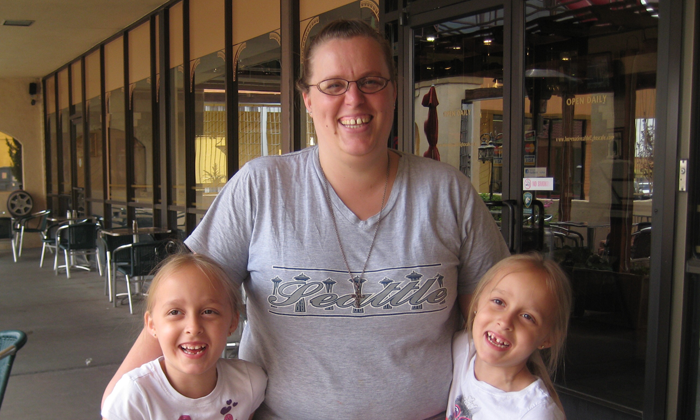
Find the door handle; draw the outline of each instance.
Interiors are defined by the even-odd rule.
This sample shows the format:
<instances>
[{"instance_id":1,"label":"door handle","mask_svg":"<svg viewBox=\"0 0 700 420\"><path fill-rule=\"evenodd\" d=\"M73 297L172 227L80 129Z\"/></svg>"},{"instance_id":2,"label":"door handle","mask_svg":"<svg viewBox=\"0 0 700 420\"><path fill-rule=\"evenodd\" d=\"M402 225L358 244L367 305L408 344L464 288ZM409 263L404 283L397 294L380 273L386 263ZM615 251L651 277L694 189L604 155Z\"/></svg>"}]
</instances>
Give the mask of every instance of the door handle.
<instances>
[{"instance_id":1,"label":"door handle","mask_svg":"<svg viewBox=\"0 0 700 420\"><path fill-rule=\"evenodd\" d=\"M501 207L501 233L511 253L515 253L515 214L517 203L515 200L507 200L503 201L486 201L485 203L489 209L496 207ZM502 210L507 209L506 212Z\"/></svg>"}]
</instances>

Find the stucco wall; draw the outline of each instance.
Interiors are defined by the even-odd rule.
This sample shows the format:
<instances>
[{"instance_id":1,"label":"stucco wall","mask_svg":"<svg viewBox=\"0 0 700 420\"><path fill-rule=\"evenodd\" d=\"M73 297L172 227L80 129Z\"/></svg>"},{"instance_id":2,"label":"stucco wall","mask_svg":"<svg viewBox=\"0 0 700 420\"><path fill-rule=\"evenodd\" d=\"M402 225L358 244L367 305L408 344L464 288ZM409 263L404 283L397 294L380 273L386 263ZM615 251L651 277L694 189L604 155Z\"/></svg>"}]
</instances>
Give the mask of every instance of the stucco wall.
<instances>
[{"instance_id":1,"label":"stucco wall","mask_svg":"<svg viewBox=\"0 0 700 420\"><path fill-rule=\"evenodd\" d=\"M31 102L32 98L29 94L29 84L35 82L40 86L40 79L20 78L18 79L0 79L0 132L13 137L21 143L23 148L23 188L34 198L34 206L32 211L38 211L46 207L45 196L46 196L45 173L42 112L43 100L41 89L39 89L39 94L35 95L36 104L32 106ZM24 247L36 247L41 245L40 238L35 234L25 237ZM0 217L6 209L6 201L7 193L0 193ZM0 244L0 249L9 249L9 241L3 240Z\"/></svg>"}]
</instances>

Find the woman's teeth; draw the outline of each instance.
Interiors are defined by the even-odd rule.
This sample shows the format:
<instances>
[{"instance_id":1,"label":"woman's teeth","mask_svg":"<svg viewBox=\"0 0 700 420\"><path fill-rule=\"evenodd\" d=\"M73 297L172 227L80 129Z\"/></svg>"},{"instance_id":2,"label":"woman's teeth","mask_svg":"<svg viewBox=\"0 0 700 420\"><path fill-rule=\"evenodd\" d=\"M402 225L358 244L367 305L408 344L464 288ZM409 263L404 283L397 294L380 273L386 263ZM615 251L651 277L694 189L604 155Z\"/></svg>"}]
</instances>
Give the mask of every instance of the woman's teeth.
<instances>
[{"instance_id":1,"label":"woman's teeth","mask_svg":"<svg viewBox=\"0 0 700 420\"><path fill-rule=\"evenodd\" d=\"M370 122L371 118L369 116L366 116L362 117L344 119L341 119L340 122L343 126L350 128L356 128L360 127L364 124L366 124Z\"/></svg>"},{"instance_id":2,"label":"woman's teeth","mask_svg":"<svg viewBox=\"0 0 700 420\"><path fill-rule=\"evenodd\" d=\"M206 345L191 346L185 345L181 345L180 347L184 353L188 354L193 355L198 353L206 349Z\"/></svg>"},{"instance_id":3,"label":"woman's teeth","mask_svg":"<svg viewBox=\"0 0 700 420\"><path fill-rule=\"evenodd\" d=\"M487 332L486 335L490 343L500 348L506 348L510 347L510 343L504 341L499 339L493 335L489 332Z\"/></svg>"}]
</instances>

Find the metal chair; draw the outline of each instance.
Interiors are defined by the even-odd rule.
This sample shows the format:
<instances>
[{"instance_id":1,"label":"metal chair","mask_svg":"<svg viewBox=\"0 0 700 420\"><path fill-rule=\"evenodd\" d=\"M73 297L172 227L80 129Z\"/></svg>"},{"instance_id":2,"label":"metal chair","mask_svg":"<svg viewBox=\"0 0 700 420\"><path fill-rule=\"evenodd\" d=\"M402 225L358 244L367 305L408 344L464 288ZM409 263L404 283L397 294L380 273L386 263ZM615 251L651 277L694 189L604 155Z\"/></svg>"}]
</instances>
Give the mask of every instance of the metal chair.
<instances>
[{"instance_id":1,"label":"metal chair","mask_svg":"<svg viewBox=\"0 0 700 420\"><path fill-rule=\"evenodd\" d=\"M53 223L48 225L42 234L42 249L39 267L43 267L43 263L46 251L48 248L51 253L55 253L57 251L56 244L56 236L58 229L66 223ZM56 264L54 264L54 270L56 270ZM57 260L55 257L55 263Z\"/></svg>"},{"instance_id":2,"label":"metal chair","mask_svg":"<svg viewBox=\"0 0 700 420\"><path fill-rule=\"evenodd\" d=\"M110 303L114 301L114 279L115 273L112 267L116 265L130 264L130 255L124 252L120 253L118 260L114 258L113 253L120 246L133 243L133 235L114 236L106 234L102 230L99 235L98 244L100 251L100 256L104 264L105 270L105 293L109 298Z\"/></svg>"},{"instance_id":3,"label":"metal chair","mask_svg":"<svg viewBox=\"0 0 700 420\"><path fill-rule=\"evenodd\" d=\"M8 383L11 370L15 357L16 353L23 347L27 340L26 334L22 331L16 330L8 330L4 331L0 331L0 405L1 407L6 388Z\"/></svg>"},{"instance_id":4,"label":"metal chair","mask_svg":"<svg viewBox=\"0 0 700 420\"><path fill-rule=\"evenodd\" d=\"M0 239L10 239L14 262L17 262L17 253L15 245L15 236L13 230L13 222L12 218L8 217L0 217Z\"/></svg>"},{"instance_id":5,"label":"metal chair","mask_svg":"<svg viewBox=\"0 0 700 420\"><path fill-rule=\"evenodd\" d=\"M99 224L92 222L83 222L81 223L64 225L59 227L56 233L56 244L57 250L54 263L56 276L59 268L66 268L66 272L67 278L70 278L70 272L71 266L89 271L92 269L88 266L74 265L74 258L79 255L84 256L93 255L98 256L99 252L97 245L97 236L99 228ZM59 249L64 251L65 265L61 267L57 265ZM102 275L101 259L97 258L98 272Z\"/></svg>"},{"instance_id":6,"label":"metal chair","mask_svg":"<svg viewBox=\"0 0 700 420\"><path fill-rule=\"evenodd\" d=\"M19 239L17 247L17 251L18 257L22 255L24 233L29 232L33 232L41 234L46 228L48 217L52 210L44 210L25 217L15 219L15 223L13 225L13 230L15 234L15 243L17 243L16 237L19 236Z\"/></svg>"},{"instance_id":7,"label":"metal chair","mask_svg":"<svg viewBox=\"0 0 700 420\"><path fill-rule=\"evenodd\" d=\"M166 240L147 242L141 242L124 245L116 248L112 254L112 271L114 274L121 273L125 277L127 292L125 293L115 294L115 297L124 297L128 298L130 314L133 314L133 306L132 295L137 294L142 294L143 284L146 278L150 276L159 262L167 256L167 250L168 244L172 242L166 238ZM124 261L123 254L129 255L129 264L118 264L117 261ZM131 283L136 283L136 288L135 293L132 293Z\"/></svg>"}]
</instances>

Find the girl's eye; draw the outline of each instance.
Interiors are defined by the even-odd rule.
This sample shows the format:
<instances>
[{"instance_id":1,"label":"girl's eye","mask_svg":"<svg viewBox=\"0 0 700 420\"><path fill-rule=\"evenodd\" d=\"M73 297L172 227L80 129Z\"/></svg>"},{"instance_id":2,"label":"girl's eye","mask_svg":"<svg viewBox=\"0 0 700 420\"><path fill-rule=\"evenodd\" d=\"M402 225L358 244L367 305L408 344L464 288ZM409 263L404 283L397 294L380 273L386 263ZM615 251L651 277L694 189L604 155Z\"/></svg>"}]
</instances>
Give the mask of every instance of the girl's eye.
<instances>
[{"instance_id":1,"label":"girl's eye","mask_svg":"<svg viewBox=\"0 0 700 420\"><path fill-rule=\"evenodd\" d=\"M173 309L168 312L168 315L176 316L181 314L181 311L176 309Z\"/></svg>"},{"instance_id":2,"label":"girl's eye","mask_svg":"<svg viewBox=\"0 0 700 420\"><path fill-rule=\"evenodd\" d=\"M535 322L535 318L531 315L526 313L521 315L523 316L522 317L527 320L534 323Z\"/></svg>"},{"instance_id":3,"label":"girl's eye","mask_svg":"<svg viewBox=\"0 0 700 420\"><path fill-rule=\"evenodd\" d=\"M495 298L491 300L493 301L492 302L497 305L503 305L504 303L501 299Z\"/></svg>"},{"instance_id":4,"label":"girl's eye","mask_svg":"<svg viewBox=\"0 0 700 420\"><path fill-rule=\"evenodd\" d=\"M215 313L217 312L212 309L207 309L202 312L202 313L206 315L208 315L217 314Z\"/></svg>"}]
</instances>

